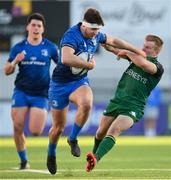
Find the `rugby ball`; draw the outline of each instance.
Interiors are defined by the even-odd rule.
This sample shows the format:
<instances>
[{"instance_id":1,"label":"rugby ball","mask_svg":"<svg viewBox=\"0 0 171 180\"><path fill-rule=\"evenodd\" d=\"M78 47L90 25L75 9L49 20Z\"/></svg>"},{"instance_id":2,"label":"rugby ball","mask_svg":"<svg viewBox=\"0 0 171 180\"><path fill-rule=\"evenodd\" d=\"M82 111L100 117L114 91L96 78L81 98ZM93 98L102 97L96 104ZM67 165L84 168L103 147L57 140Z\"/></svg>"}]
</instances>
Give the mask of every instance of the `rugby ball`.
<instances>
[{"instance_id":1,"label":"rugby ball","mask_svg":"<svg viewBox=\"0 0 171 180\"><path fill-rule=\"evenodd\" d=\"M77 75L82 75L88 72L88 70L83 68L81 68L71 67L72 74ZM84 61L90 61L91 57L90 59L90 54L87 52L82 52L76 55L78 56Z\"/></svg>"}]
</instances>

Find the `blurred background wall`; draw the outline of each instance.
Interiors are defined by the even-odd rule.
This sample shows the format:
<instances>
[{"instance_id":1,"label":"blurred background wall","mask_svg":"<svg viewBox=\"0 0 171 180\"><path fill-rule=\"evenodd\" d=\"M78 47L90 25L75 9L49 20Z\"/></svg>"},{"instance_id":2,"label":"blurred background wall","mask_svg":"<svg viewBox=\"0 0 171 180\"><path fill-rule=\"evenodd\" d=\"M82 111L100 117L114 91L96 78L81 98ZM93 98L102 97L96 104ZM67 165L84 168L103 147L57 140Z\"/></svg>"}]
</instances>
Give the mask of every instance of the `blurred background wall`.
<instances>
[{"instance_id":1,"label":"blurred background wall","mask_svg":"<svg viewBox=\"0 0 171 180\"><path fill-rule=\"evenodd\" d=\"M25 28L27 16L31 13L36 12L42 13L46 19L46 28L45 37L59 45L60 39L65 31L66 29L82 20L83 14L87 7L93 7L98 9L101 13L104 19L105 27L100 31L126 40L141 48L143 44L144 37L148 34L155 34L160 36L164 41L164 47L159 57L159 61L164 65L165 72L159 86L162 91L162 101L160 105L160 112L157 121L157 134L162 135L169 134L171 130L171 110L170 106L171 98L171 83L170 79L171 75L171 62L170 58L171 52L171 0L162 1L162 0L118 0L113 1L109 0L102 0L98 1L94 0L84 0L58 1L50 0L35 1L27 0L23 1L17 0L12 1L0 1L0 136L11 136L13 133L12 124L10 115L11 99L14 81L17 72L10 76L4 76L3 67L7 59L11 47L26 36ZM125 61L117 61L113 55L100 48L96 55L96 60L97 66L94 70L89 72L90 81L94 94L94 107L90 117L81 134L89 135L93 135L98 125L102 112L113 93L122 74L125 69L129 64ZM134 127L125 133L131 135L143 135L144 131L143 120ZM68 115L68 122L64 134L67 134L74 119L75 107L71 106L70 112ZM51 124L51 117L49 113L49 116L45 130L43 134L46 135ZM29 135L29 132L26 125L25 129L25 133ZM54 67L54 63L51 67L51 73Z\"/></svg>"}]
</instances>

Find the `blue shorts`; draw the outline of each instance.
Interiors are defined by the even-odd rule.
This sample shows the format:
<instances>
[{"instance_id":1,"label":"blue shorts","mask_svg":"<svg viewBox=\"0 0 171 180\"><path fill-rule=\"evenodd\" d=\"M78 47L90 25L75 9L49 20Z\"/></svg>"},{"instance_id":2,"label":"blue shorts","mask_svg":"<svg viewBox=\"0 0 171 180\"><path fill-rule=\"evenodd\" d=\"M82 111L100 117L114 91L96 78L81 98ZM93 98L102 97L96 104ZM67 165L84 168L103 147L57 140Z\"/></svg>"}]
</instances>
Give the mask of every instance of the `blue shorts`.
<instances>
[{"instance_id":1,"label":"blue shorts","mask_svg":"<svg viewBox=\"0 0 171 180\"><path fill-rule=\"evenodd\" d=\"M12 100L12 107L37 107L43 109L48 109L48 99L46 97L38 96L33 96L29 95L22 91L16 88L15 88L13 93Z\"/></svg>"},{"instance_id":2,"label":"blue shorts","mask_svg":"<svg viewBox=\"0 0 171 180\"><path fill-rule=\"evenodd\" d=\"M81 86L85 85L89 86L89 82L87 77L85 77L80 80L70 82L66 83L57 83L51 80L50 84L49 93L49 99L51 107L55 109L62 109L69 105L69 98L70 94L74 92L75 90Z\"/></svg>"}]
</instances>

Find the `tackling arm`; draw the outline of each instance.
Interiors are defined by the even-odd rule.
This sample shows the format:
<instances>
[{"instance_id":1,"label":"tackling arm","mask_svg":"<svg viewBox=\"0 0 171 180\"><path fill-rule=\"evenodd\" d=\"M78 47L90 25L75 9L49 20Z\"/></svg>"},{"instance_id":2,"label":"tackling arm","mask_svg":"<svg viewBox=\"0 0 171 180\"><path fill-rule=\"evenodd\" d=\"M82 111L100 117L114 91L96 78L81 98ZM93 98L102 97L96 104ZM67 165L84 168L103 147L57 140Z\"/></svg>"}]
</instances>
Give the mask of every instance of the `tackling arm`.
<instances>
[{"instance_id":1,"label":"tackling arm","mask_svg":"<svg viewBox=\"0 0 171 180\"><path fill-rule=\"evenodd\" d=\"M155 74L157 71L157 66L153 63L149 61L145 58L142 56L130 51L126 50L123 50L118 53L118 57L121 58L126 56L136 65L141 68L146 72L150 73L151 74Z\"/></svg>"}]
</instances>

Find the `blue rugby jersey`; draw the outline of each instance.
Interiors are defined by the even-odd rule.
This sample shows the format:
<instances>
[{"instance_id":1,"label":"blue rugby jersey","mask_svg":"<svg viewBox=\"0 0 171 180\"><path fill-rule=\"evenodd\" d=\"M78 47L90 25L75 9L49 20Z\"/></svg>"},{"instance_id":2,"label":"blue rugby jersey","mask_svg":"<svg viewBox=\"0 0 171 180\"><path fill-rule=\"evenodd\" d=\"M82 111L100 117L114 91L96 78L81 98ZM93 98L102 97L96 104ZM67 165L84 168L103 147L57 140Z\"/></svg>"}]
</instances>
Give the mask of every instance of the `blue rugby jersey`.
<instances>
[{"instance_id":1,"label":"blue rugby jersey","mask_svg":"<svg viewBox=\"0 0 171 180\"><path fill-rule=\"evenodd\" d=\"M161 90L158 86L154 88L151 92L150 96L149 96L147 101L147 105L153 107L153 106L156 107L154 106L159 106L159 105L161 101Z\"/></svg>"},{"instance_id":2,"label":"blue rugby jersey","mask_svg":"<svg viewBox=\"0 0 171 180\"><path fill-rule=\"evenodd\" d=\"M15 84L16 88L23 91L28 94L30 95L37 96L43 96L47 97L48 95L48 91L50 78L50 74L49 69L50 69L51 59L57 64L58 58L58 49L56 45L47 39L43 38L42 42L38 45L31 45L26 39L19 43L18 43L11 49L8 62L11 62L15 59L16 55L21 52L24 52L25 56L25 58L18 64L19 68L19 71L16 77Z\"/></svg>"},{"instance_id":3,"label":"blue rugby jersey","mask_svg":"<svg viewBox=\"0 0 171 180\"><path fill-rule=\"evenodd\" d=\"M74 26L67 30L61 40L60 45L60 49L59 60L57 65L53 72L53 76L52 77L53 81L58 82L69 82L73 81L78 80L88 75L87 74L87 73L81 75L77 74L72 74L71 68L68 66L61 63L61 48L64 46L68 46L74 49L75 50L75 54L79 54L81 52L87 52L92 55L96 52L100 43L105 43L106 41L106 35L102 33L99 32L94 38L85 38L81 32L80 28L81 24L82 23L78 23L78 24Z\"/></svg>"}]
</instances>

